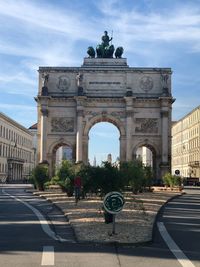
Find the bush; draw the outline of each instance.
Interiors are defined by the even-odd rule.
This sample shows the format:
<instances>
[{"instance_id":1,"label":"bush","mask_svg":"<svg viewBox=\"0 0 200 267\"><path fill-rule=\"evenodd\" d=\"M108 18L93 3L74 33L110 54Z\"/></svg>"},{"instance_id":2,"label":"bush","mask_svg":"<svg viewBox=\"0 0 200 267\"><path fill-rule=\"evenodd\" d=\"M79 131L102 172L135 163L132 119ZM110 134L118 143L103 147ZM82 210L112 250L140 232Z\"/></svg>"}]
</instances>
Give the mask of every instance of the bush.
<instances>
[{"instance_id":1,"label":"bush","mask_svg":"<svg viewBox=\"0 0 200 267\"><path fill-rule=\"evenodd\" d=\"M121 173L121 174L124 178L125 182L125 184L131 186L133 192L136 193L141 192L144 188L145 187L147 182L145 178L145 171L141 161L135 160L136 161L125 162L121 164L121 169L120 167Z\"/></svg>"},{"instance_id":2,"label":"bush","mask_svg":"<svg viewBox=\"0 0 200 267\"><path fill-rule=\"evenodd\" d=\"M104 162L102 168L101 166L102 172L101 174L102 176L100 180L100 187L102 194L107 194L108 192L115 191L122 191L124 187L123 178L119 170L116 166L112 166L110 163L106 162Z\"/></svg>"},{"instance_id":3,"label":"bush","mask_svg":"<svg viewBox=\"0 0 200 267\"><path fill-rule=\"evenodd\" d=\"M150 188L153 182L153 176L152 167L150 166L144 166L144 171L145 177L144 182L145 182L144 186L147 187L149 187Z\"/></svg>"},{"instance_id":4,"label":"bush","mask_svg":"<svg viewBox=\"0 0 200 267\"><path fill-rule=\"evenodd\" d=\"M68 196L72 196L73 194L74 188L73 181L75 173L75 165L73 165L70 161L66 160L63 160L61 164L62 165L58 167L56 171L56 176L52 177L51 180L46 183L45 182L45 186L54 185L60 185L60 186L64 192L67 192Z\"/></svg>"},{"instance_id":5,"label":"bush","mask_svg":"<svg viewBox=\"0 0 200 267\"><path fill-rule=\"evenodd\" d=\"M102 166L96 166L98 167L90 166L84 166L84 164L78 173L78 175L82 177L83 191L84 194L91 192L92 193L96 193L96 195L99 191L101 195L102 196L111 191L120 191L122 190L124 186L123 181L123 177L121 177L121 174L119 170L116 166L112 166L111 164L107 162L103 162Z\"/></svg>"},{"instance_id":6,"label":"bush","mask_svg":"<svg viewBox=\"0 0 200 267\"><path fill-rule=\"evenodd\" d=\"M173 175L170 173L166 173L163 177L163 181L165 185L170 187L173 188L175 186L181 186L181 177L179 176Z\"/></svg>"},{"instance_id":7,"label":"bush","mask_svg":"<svg viewBox=\"0 0 200 267\"><path fill-rule=\"evenodd\" d=\"M44 190L44 186L45 182L47 182L49 178L48 173L48 166L46 165L41 165L43 164L39 165L38 165L34 168L32 172L31 179L33 180L34 184L38 190L42 190L42 191Z\"/></svg>"}]
</instances>

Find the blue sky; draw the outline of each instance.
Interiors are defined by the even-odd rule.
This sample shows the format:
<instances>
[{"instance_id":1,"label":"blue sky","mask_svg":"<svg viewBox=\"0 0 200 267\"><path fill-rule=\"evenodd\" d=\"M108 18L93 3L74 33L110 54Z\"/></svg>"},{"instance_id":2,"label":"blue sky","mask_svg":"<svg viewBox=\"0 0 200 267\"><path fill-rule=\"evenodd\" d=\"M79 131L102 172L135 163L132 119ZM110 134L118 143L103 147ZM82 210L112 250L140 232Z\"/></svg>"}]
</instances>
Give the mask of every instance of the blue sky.
<instances>
[{"instance_id":1,"label":"blue sky","mask_svg":"<svg viewBox=\"0 0 200 267\"><path fill-rule=\"evenodd\" d=\"M200 0L97 0L75 0L71 1L65 0L0 0L0 106L0 110L26 127L32 126L37 120L35 97L38 89L38 75L37 70L39 66L82 66L83 57L87 56L86 52L88 46L95 46L100 41L103 31L107 30L109 34L113 31L113 43L117 46L124 46L124 54L130 67L171 67L173 71L172 86L172 92L176 101L173 105L173 120L177 120L199 105L200 61ZM104 133L103 125L102 129L97 131Z\"/></svg>"}]
</instances>

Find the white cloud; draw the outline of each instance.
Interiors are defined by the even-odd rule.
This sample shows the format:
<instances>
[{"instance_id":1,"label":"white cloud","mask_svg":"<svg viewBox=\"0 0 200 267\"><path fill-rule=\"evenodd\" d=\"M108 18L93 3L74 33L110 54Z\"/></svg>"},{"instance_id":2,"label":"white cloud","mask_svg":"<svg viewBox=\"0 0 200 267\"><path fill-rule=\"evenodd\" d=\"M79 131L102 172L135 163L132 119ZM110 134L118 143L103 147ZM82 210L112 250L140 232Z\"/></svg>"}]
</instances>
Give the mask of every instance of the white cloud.
<instances>
[{"instance_id":1,"label":"white cloud","mask_svg":"<svg viewBox=\"0 0 200 267\"><path fill-rule=\"evenodd\" d=\"M35 107L30 105L11 104L8 104L0 103L0 111L7 115L9 117L16 121L25 127L29 127L37 121L37 117L36 106ZM14 113L13 111L14 109Z\"/></svg>"},{"instance_id":2,"label":"white cloud","mask_svg":"<svg viewBox=\"0 0 200 267\"><path fill-rule=\"evenodd\" d=\"M140 10L134 7L136 1L133 1L132 8L127 9L124 1L112 0L104 0L92 1L93 5L95 2L98 10L91 11L90 17L84 10L75 8L72 3L71 8L62 7L54 1L44 1L8 0L4 1L0 1L0 54L5 56L5 58L10 58L10 63L14 57L15 62L9 67L8 72L5 71L3 66L0 76L1 83L6 84L6 91L14 94L37 95L37 70L39 66L80 66L82 63L82 59L86 54L87 46L94 45L101 42L99 34L103 34L103 30L108 30L110 36L113 29L114 35L113 44L116 46L123 46L125 50L125 55L128 59L128 63L137 66L163 66L170 59L170 65L173 61L173 56L179 53L179 59L184 56L182 52L196 53L200 51L200 8L193 5L175 4L159 10L150 9ZM181 80L176 74L176 86L181 88L181 84L185 84L196 86L198 78L191 76ZM181 109L175 102L175 107ZM95 14L100 11L101 16ZM18 86L12 86L15 82ZM194 78L196 82L191 83ZM186 75L182 72L183 77Z\"/></svg>"},{"instance_id":3,"label":"white cloud","mask_svg":"<svg viewBox=\"0 0 200 267\"><path fill-rule=\"evenodd\" d=\"M28 77L24 72L20 72L18 73L17 73L13 75L4 74L2 75L1 73L0 78L0 82L8 83L13 82L18 82L33 86L35 85L35 81L34 79L30 79L30 77Z\"/></svg>"},{"instance_id":4,"label":"white cloud","mask_svg":"<svg viewBox=\"0 0 200 267\"><path fill-rule=\"evenodd\" d=\"M119 138L119 132L118 134L114 131L108 132L104 132L94 131L94 132L90 134L90 138L100 137L103 138L108 139L106 138L110 139Z\"/></svg>"},{"instance_id":5,"label":"white cloud","mask_svg":"<svg viewBox=\"0 0 200 267\"><path fill-rule=\"evenodd\" d=\"M14 109L17 111L21 110L21 111L25 112L26 111L34 111L34 112L36 111L36 107L27 105L13 104L8 104L0 103L0 109L5 110L3 109L7 110Z\"/></svg>"},{"instance_id":6,"label":"white cloud","mask_svg":"<svg viewBox=\"0 0 200 267\"><path fill-rule=\"evenodd\" d=\"M122 40L124 47L130 51L135 49L139 44L135 42L141 42L141 41L150 43L153 42L190 42L195 52L200 47L200 9L195 6L185 6L181 5L174 8L160 11L160 13L154 11L144 14L133 8L128 10L121 8L121 6L117 5L117 1L111 1L109 2L104 0L97 3L98 7L104 15L108 16L110 17L106 21L111 29L114 29L114 32L120 32L116 37L117 41ZM102 22L105 21L103 17Z\"/></svg>"},{"instance_id":7,"label":"white cloud","mask_svg":"<svg viewBox=\"0 0 200 267\"><path fill-rule=\"evenodd\" d=\"M60 8L55 8L55 6L47 5L38 4L28 1L20 0L16 1L10 0L5 1L0 1L0 14L6 16L16 19L21 20L21 22L27 25L27 23L31 25L31 23L35 27L41 27L45 29L69 35L73 39L78 39L82 38L87 39L92 39L91 29L89 20L85 23L81 13L77 11L64 9L64 11ZM82 29L82 31L79 30Z\"/></svg>"}]
</instances>

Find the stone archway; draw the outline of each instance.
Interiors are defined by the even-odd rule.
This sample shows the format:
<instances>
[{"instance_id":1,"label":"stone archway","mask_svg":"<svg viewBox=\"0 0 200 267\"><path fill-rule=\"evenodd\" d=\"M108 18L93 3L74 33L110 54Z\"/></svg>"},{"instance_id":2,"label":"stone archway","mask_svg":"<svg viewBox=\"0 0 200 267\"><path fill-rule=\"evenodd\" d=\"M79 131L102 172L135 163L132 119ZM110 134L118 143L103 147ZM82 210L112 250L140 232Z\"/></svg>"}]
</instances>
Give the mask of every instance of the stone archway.
<instances>
[{"instance_id":1,"label":"stone archway","mask_svg":"<svg viewBox=\"0 0 200 267\"><path fill-rule=\"evenodd\" d=\"M72 150L71 151L71 152L73 156L73 149L71 145L71 144L68 143L63 140L59 140L61 141L52 144L49 148L48 154L47 155L49 166L49 173L51 177L55 175L56 165L56 154L59 149L59 148L63 147L67 147ZM61 154L61 159L59 160L63 160L62 156ZM63 153L62 151L59 152Z\"/></svg>"},{"instance_id":2,"label":"stone archway","mask_svg":"<svg viewBox=\"0 0 200 267\"><path fill-rule=\"evenodd\" d=\"M141 141L137 144L134 146L132 154L132 159L136 159L136 153L138 149L138 148L145 147L149 149L151 151L152 155L152 168L154 177L154 181L156 181L158 177L162 177L162 174L160 169L159 166L161 163L161 153L159 147L155 146L157 145L153 143L147 139Z\"/></svg>"},{"instance_id":3,"label":"stone archway","mask_svg":"<svg viewBox=\"0 0 200 267\"><path fill-rule=\"evenodd\" d=\"M87 163L88 157L88 149L89 133L90 129L96 124L100 122L108 122L114 125L118 129L120 136L119 140L120 144L119 155L120 153L120 159L124 161L125 161L124 147L123 149L124 144L123 142L125 138L125 130L123 125L121 121L120 123L120 120L104 112L103 114L96 115L87 121L83 130L83 145L84 149L83 154L83 162Z\"/></svg>"},{"instance_id":4,"label":"stone archway","mask_svg":"<svg viewBox=\"0 0 200 267\"><path fill-rule=\"evenodd\" d=\"M105 121L113 123L119 129L120 135L120 161L128 161L132 159L134 149L145 140L152 144L151 148L155 148L156 154L155 158L157 169L156 178L160 178L166 172L170 171L171 145L171 114L172 104L174 100L171 94L171 68L136 68L129 67L125 58L85 58L82 67L39 67L39 89L36 99L38 106L38 162L44 162L48 161L52 170L53 156L52 144L56 144L63 140L73 148L73 160L77 162L83 162L87 164L88 158L88 131L96 122Z\"/></svg>"}]
</instances>

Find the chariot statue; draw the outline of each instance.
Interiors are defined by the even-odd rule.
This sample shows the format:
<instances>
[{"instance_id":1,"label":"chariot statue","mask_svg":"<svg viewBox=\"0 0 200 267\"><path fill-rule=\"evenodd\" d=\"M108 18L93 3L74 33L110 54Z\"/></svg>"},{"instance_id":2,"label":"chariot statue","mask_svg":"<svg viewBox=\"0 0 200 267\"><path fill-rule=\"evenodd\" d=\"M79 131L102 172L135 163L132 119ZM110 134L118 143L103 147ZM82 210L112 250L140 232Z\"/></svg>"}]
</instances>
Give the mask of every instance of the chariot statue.
<instances>
[{"instance_id":1,"label":"chariot statue","mask_svg":"<svg viewBox=\"0 0 200 267\"><path fill-rule=\"evenodd\" d=\"M107 31L104 31L104 34L101 39L102 39L102 43L97 45L96 50L96 54L94 48L90 46L87 51L88 54L90 58L95 58L95 53L98 59L99 58L113 58L113 56L114 50L115 52L115 57L120 59L123 53L123 47L119 47L115 50L114 46L112 43L110 44L111 40L112 42L113 37L110 38Z\"/></svg>"}]
</instances>

